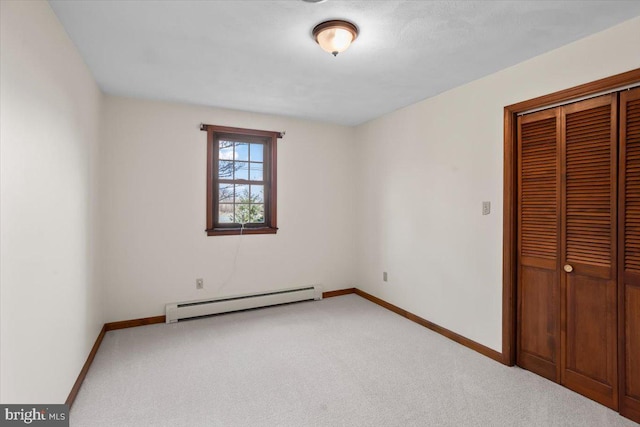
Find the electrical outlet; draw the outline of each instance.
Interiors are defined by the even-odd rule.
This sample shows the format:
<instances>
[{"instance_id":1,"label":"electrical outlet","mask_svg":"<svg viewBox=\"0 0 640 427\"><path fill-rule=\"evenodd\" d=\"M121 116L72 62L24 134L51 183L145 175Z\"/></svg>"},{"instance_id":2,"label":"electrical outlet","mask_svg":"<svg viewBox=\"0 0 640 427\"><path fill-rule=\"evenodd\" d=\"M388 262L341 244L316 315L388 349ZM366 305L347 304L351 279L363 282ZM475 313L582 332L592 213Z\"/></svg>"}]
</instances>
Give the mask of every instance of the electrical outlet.
<instances>
[{"instance_id":1,"label":"electrical outlet","mask_svg":"<svg viewBox=\"0 0 640 427\"><path fill-rule=\"evenodd\" d=\"M482 204L482 215L489 215L491 210L491 202L489 201L483 201Z\"/></svg>"},{"instance_id":2,"label":"electrical outlet","mask_svg":"<svg viewBox=\"0 0 640 427\"><path fill-rule=\"evenodd\" d=\"M388 276L387 272L383 272L383 281L386 282L388 281Z\"/></svg>"},{"instance_id":3,"label":"electrical outlet","mask_svg":"<svg viewBox=\"0 0 640 427\"><path fill-rule=\"evenodd\" d=\"M197 278L196 281L196 289L203 289L204 287L204 282L202 278Z\"/></svg>"}]
</instances>

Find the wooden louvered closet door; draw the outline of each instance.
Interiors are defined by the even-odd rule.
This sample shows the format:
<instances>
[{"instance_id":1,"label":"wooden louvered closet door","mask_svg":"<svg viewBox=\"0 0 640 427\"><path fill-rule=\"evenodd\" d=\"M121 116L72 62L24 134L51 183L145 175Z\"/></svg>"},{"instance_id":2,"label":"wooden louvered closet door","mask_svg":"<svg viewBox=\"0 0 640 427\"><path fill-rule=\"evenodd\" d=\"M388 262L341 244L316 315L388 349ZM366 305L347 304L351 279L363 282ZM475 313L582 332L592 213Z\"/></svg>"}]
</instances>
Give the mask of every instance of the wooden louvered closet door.
<instances>
[{"instance_id":1,"label":"wooden louvered closet door","mask_svg":"<svg viewBox=\"0 0 640 427\"><path fill-rule=\"evenodd\" d=\"M616 231L617 221L617 144L616 95L605 96L518 117L518 288L517 363L524 368L562 384L610 407L617 408L617 339L616 335L617 295Z\"/></svg>"},{"instance_id":2,"label":"wooden louvered closet door","mask_svg":"<svg viewBox=\"0 0 640 427\"><path fill-rule=\"evenodd\" d=\"M520 197L518 205L518 275L517 364L522 367L554 381L559 381L560 331L559 257L560 243L560 126L560 109L553 109L518 117L518 193Z\"/></svg>"},{"instance_id":3,"label":"wooden louvered closet door","mask_svg":"<svg viewBox=\"0 0 640 427\"><path fill-rule=\"evenodd\" d=\"M620 413L640 423L640 87L633 90L622 92L620 98L620 133L619 216L619 323L620 350L619 364L620 374Z\"/></svg>"},{"instance_id":4,"label":"wooden louvered closet door","mask_svg":"<svg viewBox=\"0 0 640 427\"><path fill-rule=\"evenodd\" d=\"M617 408L617 260L617 141L616 94L611 94L562 107L562 142L561 163L563 167L561 257L563 268L561 272L562 343L561 372L561 384L612 408Z\"/></svg>"}]
</instances>

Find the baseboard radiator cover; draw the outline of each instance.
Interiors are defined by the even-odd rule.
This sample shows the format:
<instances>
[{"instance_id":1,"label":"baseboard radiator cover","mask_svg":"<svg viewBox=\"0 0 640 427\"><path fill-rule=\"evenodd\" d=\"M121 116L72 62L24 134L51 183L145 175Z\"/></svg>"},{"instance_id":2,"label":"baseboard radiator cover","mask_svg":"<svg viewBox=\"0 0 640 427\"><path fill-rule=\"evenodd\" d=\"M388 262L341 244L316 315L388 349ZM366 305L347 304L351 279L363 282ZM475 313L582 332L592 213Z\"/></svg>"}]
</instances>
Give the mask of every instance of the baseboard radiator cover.
<instances>
[{"instance_id":1,"label":"baseboard radiator cover","mask_svg":"<svg viewBox=\"0 0 640 427\"><path fill-rule=\"evenodd\" d=\"M198 317L263 307L303 301L316 300L322 300L322 288L318 285L304 287L290 288L258 293L216 298L201 300L166 304L166 323L175 323L181 320Z\"/></svg>"}]
</instances>

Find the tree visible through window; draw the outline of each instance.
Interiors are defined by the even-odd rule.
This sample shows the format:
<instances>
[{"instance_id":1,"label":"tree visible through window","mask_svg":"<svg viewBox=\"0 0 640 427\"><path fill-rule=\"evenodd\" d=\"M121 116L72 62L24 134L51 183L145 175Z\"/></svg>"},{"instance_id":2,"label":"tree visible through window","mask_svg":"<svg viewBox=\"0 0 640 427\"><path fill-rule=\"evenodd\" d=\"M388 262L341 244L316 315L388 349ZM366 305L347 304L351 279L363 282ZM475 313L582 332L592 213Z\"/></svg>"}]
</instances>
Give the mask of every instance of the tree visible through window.
<instances>
[{"instance_id":1,"label":"tree visible through window","mask_svg":"<svg viewBox=\"0 0 640 427\"><path fill-rule=\"evenodd\" d=\"M207 160L208 166L207 189L207 235L276 233L276 142L280 133L245 129L203 125L203 129L208 131L208 149Z\"/></svg>"}]
</instances>

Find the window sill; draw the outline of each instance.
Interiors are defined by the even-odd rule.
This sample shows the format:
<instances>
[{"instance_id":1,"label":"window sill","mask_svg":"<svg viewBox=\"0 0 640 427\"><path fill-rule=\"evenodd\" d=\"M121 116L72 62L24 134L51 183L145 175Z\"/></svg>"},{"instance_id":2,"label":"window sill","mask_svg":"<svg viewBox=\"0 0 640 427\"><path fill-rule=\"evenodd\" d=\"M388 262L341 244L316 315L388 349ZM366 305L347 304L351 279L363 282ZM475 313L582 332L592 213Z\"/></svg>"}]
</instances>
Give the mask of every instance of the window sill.
<instances>
[{"instance_id":1,"label":"window sill","mask_svg":"<svg viewBox=\"0 0 640 427\"><path fill-rule=\"evenodd\" d=\"M206 230L208 236L240 235L270 234L276 234L278 229L270 227L261 227L259 228L247 227L243 229L239 228L218 228Z\"/></svg>"}]
</instances>

